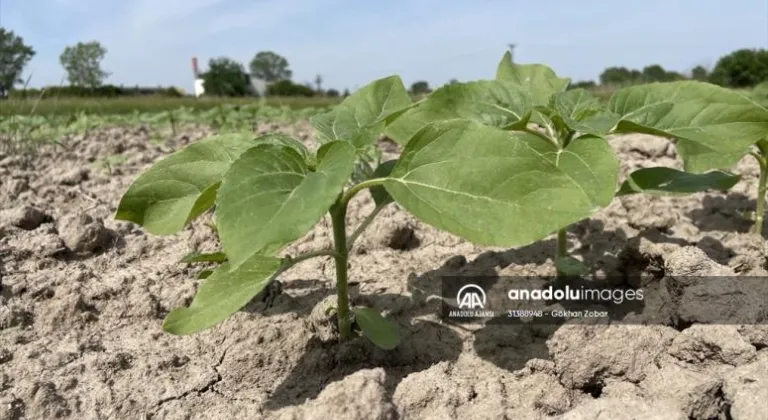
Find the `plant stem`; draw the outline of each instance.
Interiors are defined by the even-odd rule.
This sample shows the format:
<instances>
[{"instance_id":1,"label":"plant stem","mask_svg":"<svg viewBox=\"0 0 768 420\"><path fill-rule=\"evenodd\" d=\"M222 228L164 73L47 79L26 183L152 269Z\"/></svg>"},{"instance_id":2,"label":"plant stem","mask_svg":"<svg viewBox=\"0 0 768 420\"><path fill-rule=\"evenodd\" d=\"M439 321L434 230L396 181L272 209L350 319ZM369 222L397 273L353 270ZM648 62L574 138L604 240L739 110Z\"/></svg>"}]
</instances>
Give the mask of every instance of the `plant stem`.
<instances>
[{"instance_id":1,"label":"plant stem","mask_svg":"<svg viewBox=\"0 0 768 420\"><path fill-rule=\"evenodd\" d=\"M567 256L567 230L564 228L558 231L556 245L557 243L557 251L556 258L562 258ZM558 269L557 274L558 277L562 277L565 275Z\"/></svg>"},{"instance_id":2,"label":"plant stem","mask_svg":"<svg viewBox=\"0 0 768 420\"><path fill-rule=\"evenodd\" d=\"M344 193L335 206L344 207L345 211L348 203L357 193L366 188L369 188L383 184L386 180L386 178L374 178L359 183L353 186L348 190Z\"/></svg>"},{"instance_id":3,"label":"plant stem","mask_svg":"<svg viewBox=\"0 0 768 420\"><path fill-rule=\"evenodd\" d=\"M762 233L765 209L766 189L766 184L768 180L768 163L765 156L761 154L756 157L758 161L760 169L756 206L755 221L752 230L754 234L761 235Z\"/></svg>"},{"instance_id":4,"label":"plant stem","mask_svg":"<svg viewBox=\"0 0 768 420\"><path fill-rule=\"evenodd\" d=\"M351 330L349 312L349 300L347 287L348 279L348 255L346 229L346 218L347 204L342 196L330 209L333 233L335 254L336 283L338 306L337 311L338 325L340 336L342 340L350 338Z\"/></svg>"},{"instance_id":5,"label":"plant stem","mask_svg":"<svg viewBox=\"0 0 768 420\"><path fill-rule=\"evenodd\" d=\"M532 129L527 127L521 131L534 135L543 139L552 144L559 149L560 147L556 140L534 129Z\"/></svg>"},{"instance_id":6,"label":"plant stem","mask_svg":"<svg viewBox=\"0 0 768 420\"><path fill-rule=\"evenodd\" d=\"M567 256L567 232L565 228L559 230L557 236L557 257L563 257Z\"/></svg>"},{"instance_id":7,"label":"plant stem","mask_svg":"<svg viewBox=\"0 0 768 420\"><path fill-rule=\"evenodd\" d=\"M378 214L378 213L389 203L377 206L363 221L353 233L349 238L347 248L349 252L353 247L355 242L358 238L372 222Z\"/></svg>"},{"instance_id":8,"label":"plant stem","mask_svg":"<svg viewBox=\"0 0 768 420\"><path fill-rule=\"evenodd\" d=\"M281 268L281 272L286 270L299 263L310 259L322 256L327 256L336 257L336 251L327 249L325 250L320 250L308 252L309 253L299 255L295 257L291 257L289 261Z\"/></svg>"}]
</instances>

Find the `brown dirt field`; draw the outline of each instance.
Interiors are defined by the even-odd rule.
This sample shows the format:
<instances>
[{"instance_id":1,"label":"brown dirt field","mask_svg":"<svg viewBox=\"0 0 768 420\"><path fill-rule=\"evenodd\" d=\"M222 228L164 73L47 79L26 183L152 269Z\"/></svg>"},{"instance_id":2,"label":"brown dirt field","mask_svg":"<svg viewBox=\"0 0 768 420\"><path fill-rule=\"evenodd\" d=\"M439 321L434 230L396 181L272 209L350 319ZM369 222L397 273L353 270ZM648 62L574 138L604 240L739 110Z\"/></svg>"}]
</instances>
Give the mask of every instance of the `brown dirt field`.
<instances>
[{"instance_id":1,"label":"brown dirt field","mask_svg":"<svg viewBox=\"0 0 768 420\"><path fill-rule=\"evenodd\" d=\"M695 312L683 324L670 321L656 325L590 325L578 322L549 326L493 324L461 326L440 322L439 305L423 296L438 293L440 275L481 273L502 276L553 274L554 237L517 249L484 249L425 225L391 204L362 236L351 255L350 280L360 282L358 299L385 311L402 330L403 343L393 351L378 350L361 338L338 344L316 311L333 292L333 263L326 257L303 262L280 277L284 289L269 308L256 301L220 325L196 335L179 337L161 332L162 319L172 308L190 303L197 286L196 273L201 269L178 262L188 252L216 249L216 237L200 220L177 235L161 237L146 234L139 226L113 220L117 202L137 174L168 153L208 133L197 127L162 145L151 142L147 128L102 130L63 141L67 149L48 145L29 161L16 156L0 156L0 420L43 419L558 419L768 419L768 326L758 325L700 325ZM754 209L758 165L745 157L736 170L746 178L728 193L702 193L685 197L634 196L615 199L611 205L569 229L569 250L603 276L643 274L657 284L663 278L688 275L767 276L765 240L746 233L750 225L741 212ZM638 135L611 139L623 162L622 174L642 166L677 165L674 147L664 139ZM328 218L286 251L291 254L332 245ZM349 224L357 225L374 206L368 194L361 194L349 205ZM313 145L307 122L279 129ZM768 303L758 295L764 325ZM390 157L397 153L389 144L381 143Z\"/></svg>"}]
</instances>

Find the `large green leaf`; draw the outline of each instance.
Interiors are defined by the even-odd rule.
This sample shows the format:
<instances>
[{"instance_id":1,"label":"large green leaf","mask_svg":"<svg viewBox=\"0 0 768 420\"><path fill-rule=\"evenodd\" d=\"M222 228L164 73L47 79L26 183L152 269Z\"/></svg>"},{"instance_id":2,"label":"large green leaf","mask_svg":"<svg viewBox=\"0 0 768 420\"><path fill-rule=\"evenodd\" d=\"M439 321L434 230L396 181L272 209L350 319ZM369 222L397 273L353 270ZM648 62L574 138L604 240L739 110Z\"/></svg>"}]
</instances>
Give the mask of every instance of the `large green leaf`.
<instances>
[{"instance_id":1,"label":"large green leaf","mask_svg":"<svg viewBox=\"0 0 768 420\"><path fill-rule=\"evenodd\" d=\"M686 171L701 172L711 169L726 169L726 164L733 164L750 146L766 136L768 129L768 111L745 96L731 90L703 82L688 81L655 83L624 88L615 93L609 103L610 110L620 116L615 132L637 132L663 136L678 139L678 151L683 159Z\"/></svg>"},{"instance_id":2,"label":"large green leaf","mask_svg":"<svg viewBox=\"0 0 768 420\"><path fill-rule=\"evenodd\" d=\"M563 125L576 132L600 135L608 134L618 121L618 116L610 112L594 97L589 92L584 89L573 89L563 92L558 92L552 97L551 106L554 112L553 118Z\"/></svg>"},{"instance_id":3,"label":"large green leaf","mask_svg":"<svg viewBox=\"0 0 768 420\"><path fill-rule=\"evenodd\" d=\"M572 179L595 204L601 207L607 206L613 200L618 177L619 163L609 143L602 137L591 135L583 135L573 140L566 148L560 150L551 143L537 137L525 139L529 146L536 150L564 173Z\"/></svg>"},{"instance_id":4,"label":"large green leaf","mask_svg":"<svg viewBox=\"0 0 768 420\"><path fill-rule=\"evenodd\" d=\"M377 207L393 202L392 198L383 186L379 185L371 187L369 191ZM383 178L389 176L397 163L397 159L382 162L373 172L371 178Z\"/></svg>"},{"instance_id":5,"label":"large green leaf","mask_svg":"<svg viewBox=\"0 0 768 420\"><path fill-rule=\"evenodd\" d=\"M618 196L639 193L646 193L658 195L676 195L689 194L713 189L718 190L727 190L739 182L741 176L723 171L715 171L699 174L685 172L665 167L641 168L629 174L617 193Z\"/></svg>"},{"instance_id":6,"label":"large green leaf","mask_svg":"<svg viewBox=\"0 0 768 420\"><path fill-rule=\"evenodd\" d=\"M531 115L532 108L530 96L516 83L500 81L475 81L477 82L448 84L436 90L425 99L396 118L385 130L386 134L401 145L405 145L418 130L432 122L460 118L468 119L492 126L509 129L519 127L525 127Z\"/></svg>"},{"instance_id":7,"label":"large green leaf","mask_svg":"<svg viewBox=\"0 0 768 420\"><path fill-rule=\"evenodd\" d=\"M180 262L187 263L221 263L226 262L227 258L225 254L221 252L205 253L194 252L184 256Z\"/></svg>"},{"instance_id":8,"label":"large green leaf","mask_svg":"<svg viewBox=\"0 0 768 420\"><path fill-rule=\"evenodd\" d=\"M243 152L261 143L251 134L226 134L211 137L192 144L160 161L138 177L123 196L118 206L115 218L137 223L153 234L162 235L172 234L180 230L190 221L201 214L213 205L219 183L232 162Z\"/></svg>"},{"instance_id":9,"label":"large green leaf","mask_svg":"<svg viewBox=\"0 0 768 420\"><path fill-rule=\"evenodd\" d=\"M282 261L278 258L255 255L242 264L235 270L231 270L229 263L225 263L214 270L205 280L198 290L196 296L189 307L175 309L165 318L163 329L167 332L178 335L191 334L210 327L224 320L243 307L267 285L274 278L281 266Z\"/></svg>"},{"instance_id":10,"label":"large green leaf","mask_svg":"<svg viewBox=\"0 0 768 420\"><path fill-rule=\"evenodd\" d=\"M400 337L396 327L393 323L385 318L377 311L371 308L365 307L354 307L351 309L354 314L357 325L361 328L363 335L380 348L387 350L394 349L400 342Z\"/></svg>"},{"instance_id":11,"label":"large green leaf","mask_svg":"<svg viewBox=\"0 0 768 420\"><path fill-rule=\"evenodd\" d=\"M539 107L546 107L549 103L551 96L558 92L566 91L571 79L558 77L552 69L542 64L516 64L512 62L512 57L510 53L506 52L498 65L496 75L496 80L509 81L523 86L530 95L534 106Z\"/></svg>"},{"instance_id":12,"label":"large green leaf","mask_svg":"<svg viewBox=\"0 0 768 420\"><path fill-rule=\"evenodd\" d=\"M391 76L373 82L356 91L331 111L316 116L311 119L311 123L316 131L318 140L322 143L337 140L350 141L357 148L361 148L376 141L377 137L383 130L389 118L413 104L399 76Z\"/></svg>"},{"instance_id":13,"label":"large green leaf","mask_svg":"<svg viewBox=\"0 0 768 420\"><path fill-rule=\"evenodd\" d=\"M311 171L299 154L289 147L269 145L255 147L243 154L234 162L221 183L217 203L217 219L220 237L225 252L234 269L256 254L271 255L310 230L321 218L342 190L354 167L355 148L345 141L333 141L322 146L318 151L318 164L315 171Z\"/></svg>"},{"instance_id":14,"label":"large green leaf","mask_svg":"<svg viewBox=\"0 0 768 420\"><path fill-rule=\"evenodd\" d=\"M568 150L559 153L545 141L533 134L507 131L466 120L451 120L432 124L419 131L408 144L384 186L397 203L425 222L479 244L498 246L519 246L538 240L559 229L590 216L609 202L615 187L619 164L604 139L588 137L575 140Z\"/></svg>"},{"instance_id":15,"label":"large green leaf","mask_svg":"<svg viewBox=\"0 0 768 420\"><path fill-rule=\"evenodd\" d=\"M179 231L188 223L211 207L215 201L219 183L233 161L246 150L261 144L281 144L292 148L303 156L309 156L307 149L299 142L285 135L279 134L269 134L257 137L251 134L234 133L213 136L192 144L160 161L136 179L122 198L117 210L115 218L119 220L127 220L141 225L149 232L159 235L171 234Z\"/></svg>"}]
</instances>

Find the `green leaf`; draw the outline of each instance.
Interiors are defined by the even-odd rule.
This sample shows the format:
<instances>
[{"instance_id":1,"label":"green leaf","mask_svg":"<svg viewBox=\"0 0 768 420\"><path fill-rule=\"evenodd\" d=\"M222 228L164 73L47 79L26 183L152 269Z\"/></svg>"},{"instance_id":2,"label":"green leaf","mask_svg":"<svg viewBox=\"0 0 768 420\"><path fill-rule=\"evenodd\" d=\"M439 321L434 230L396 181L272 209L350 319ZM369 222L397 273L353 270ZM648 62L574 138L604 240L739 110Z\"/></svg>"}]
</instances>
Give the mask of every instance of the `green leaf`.
<instances>
[{"instance_id":1,"label":"green leaf","mask_svg":"<svg viewBox=\"0 0 768 420\"><path fill-rule=\"evenodd\" d=\"M315 128L318 140L322 143L338 140L350 141L357 149L375 142L391 117L413 104L399 76L391 76L373 82L353 93L331 111L311 118L311 124Z\"/></svg>"},{"instance_id":2,"label":"green leaf","mask_svg":"<svg viewBox=\"0 0 768 420\"><path fill-rule=\"evenodd\" d=\"M390 195L383 186L378 185L373 187L369 190L376 206L379 206L390 203L394 201ZM384 178L389 176L394 168L398 161L396 158L382 163L375 169L372 175L372 178Z\"/></svg>"},{"instance_id":3,"label":"green leaf","mask_svg":"<svg viewBox=\"0 0 768 420\"><path fill-rule=\"evenodd\" d=\"M172 234L179 231L190 221L209 209L214 203L219 182L231 164L240 154L260 143L251 134L227 134L211 137L192 144L160 161L138 177L123 196L118 206L115 219L134 222L142 226L151 233L158 235Z\"/></svg>"},{"instance_id":4,"label":"green leaf","mask_svg":"<svg viewBox=\"0 0 768 420\"><path fill-rule=\"evenodd\" d=\"M552 102L551 107L554 111L554 116L560 123L577 132L599 135L605 135L613 128L618 121L618 116L611 113L594 97L587 91L583 89L575 89L556 93L552 98Z\"/></svg>"},{"instance_id":5,"label":"green leaf","mask_svg":"<svg viewBox=\"0 0 768 420\"><path fill-rule=\"evenodd\" d=\"M693 81L682 81L666 83L656 83L625 88L617 91L610 100L609 109L621 117L615 129L616 133L636 132L662 136L678 139L678 151L683 159L686 171L701 172L711 169L727 169L726 164L735 162L734 157L743 155L752 144L765 137L768 127L768 111L745 96L731 90L710 84Z\"/></svg>"},{"instance_id":6,"label":"green leaf","mask_svg":"<svg viewBox=\"0 0 768 420\"><path fill-rule=\"evenodd\" d=\"M348 142L335 141L323 145L318 151L318 163L316 171L311 171L299 154L292 149L284 146L264 145L249 150L234 162L222 181L217 200L217 219L221 242L232 266L236 268L254 255L271 255L306 233L319 221L342 190L354 167L355 150Z\"/></svg>"},{"instance_id":7,"label":"green leaf","mask_svg":"<svg viewBox=\"0 0 768 420\"><path fill-rule=\"evenodd\" d=\"M544 107L548 106L551 96L558 92L564 92L570 83L570 78L559 78L552 69L542 64L516 64L512 63L512 57L510 53L506 52L498 65L496 75L496 80L509 81L521 85L531 96L533 105L537 107Z\"/></svg>"},{"instance_id":8,"label":"green leaf","mask_svg":"<svg viewBox=\"0 0 768 420\"><path fill-rule=\"evenodd\" d=\"M202 270L198 273L197 278L198 279L205 279L209 277L213 272L213 270Z\"/></svg>"},{"instance_id":9,"label":"green leaf","mask_svg":"<svg viewBox=\"0 0 768 420\"><path fill-rule=\"evenodd\" d=\"M525 132L508 132L463 119L433 123L419 131L405 148L398 163L384 185L395 201L424 222L481 245L502 246L519 246L538 240L559 229L590 216L611 201L618 174L618 161L603 138L583 137L575 140L568 149L560 153L540 137Z\"/></svg>"},{"instance_id":10,"label":"green leaf","mask_svg":"<svg viewBox=\"0 0 768 420\"><path fill-rule=\"evenodd\" d=\"M574 181L591 200L598 206L603 207L609 205L613 198L618 179L619 163L613 150L607 141L602 137L591 135L583 135L571 141L565 149L559 150L549 142L539 138L529 140L528 144L535 149Z\"/></svg>"},{"instance_id":11,"label":"green leaf","mask_svg":"<svg viewBox=\"0 0 768 420\"><path fill-rule=\"evenodd\" d=\"M257 139L260 143L273 145L290 147L300 154L309 167L314 167L315 161L313 154L306 147L303 143L286 134L278 133L271 133L260 137Z\"/></svg>"},{"instance_id":12,"label":"green leaf","mask_svg":"<svg viewBox=\"0 0 768 420\"><path fill-rule=\"evenodd\" d=\"M727 190L739 182L741 176L723 171L715 171L699 174L685 172L665 167L653 167L640 169L633 172L628 176L617 193L617 196L639 193L646 193L660 195L678 195L689 194L709 190Z\"/></svg>"},{"instance_id":13,"label":"green leaf","mask_svg":"<svg viewBox=\"0 0 768 420\"><path fill-rule=\"evenodd\" d=\"M486 125L508 129L525 127L531 115L532 108L530 97L517 84L499 81L478 81L467 83L458 83L446 85L433 92L424 100L405 112L397 118L386 128L385 134L403 146L417 131L432 122L460 118L476 121Z\"/></svg>"},{"instance_id":14,"label":"green leaf","mask_svg":"<svg viewBox=\"0 0 768 420\"><path fill-rule=\"evenodd\" d=\"M589 273L589 269L580 261L573 257L569 256L565 256L563 257L556 257L555 262L556 270L561 273L567 276L578 276L585 275Z\"/></svg>"},{"instance_id":15,"label":"green leaf","mask_svg":"<svg viewBox=\"0 0 768 420\"><path fill-rule=\"evenodd\" d=\"M749 152L750 148L749 146L734 152L724 152L716 151L702 144L684 139L678 139L675 144L677 152L681 157L684 163L684 168L688 171L694 173L700 173L708 171L714 168L730 168L737 164L745 154Z\"/></svg>"},{"instance_id":16,"label":"green leaf","mask_svg":"<svg viewBox=\"0 0 768 420\"><path fill-rule=\"evenodd\" d=\"M377 311L371 308L365 307L354 307L351 309L354 314L356 323L361 329L365 337L378 347L387 350L394 349L400 342L400 337L396 326L390 321L385 318Z\"/></svg>"},{"instance_id":17,"label":"green leaf","mask_svg":"<svg viewBox=\"0 0 768 420\"><path fill-rule=\"evenodd\" d=\"M209 253L203 253L193 252L184 256L181 262L186 263L212 262L217 263L221 263L226 262L227 258L225 254L221 252Z\"/></svg>"},{"instance_id":18,"label":"green leaf","mask_svg":"<svg viewBox=\"0 0 768 420\"><path fill-rule=\"evenodd\" d=\"M273 280L281 265L281 260L276 258L255 255L242 264L239 268L231 271L229 263L225 263L213 271L200 287L190 307L174 309L165 319L163 329L171 334L180 335L191 334L213 326L226 319L244 306L265 287Z\"/></svg>"}]
</instances>

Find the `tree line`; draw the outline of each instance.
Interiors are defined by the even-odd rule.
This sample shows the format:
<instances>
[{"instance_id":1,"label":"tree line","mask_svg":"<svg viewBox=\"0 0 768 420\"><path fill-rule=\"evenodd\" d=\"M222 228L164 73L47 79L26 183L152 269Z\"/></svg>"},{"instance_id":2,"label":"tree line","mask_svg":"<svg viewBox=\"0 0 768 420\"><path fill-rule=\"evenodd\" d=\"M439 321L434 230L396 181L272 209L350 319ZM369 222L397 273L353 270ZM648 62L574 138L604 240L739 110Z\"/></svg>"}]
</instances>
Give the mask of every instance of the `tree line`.
<instances>
[{"instance_id":1,"label":"tree line","mask_svg":"<svg viewBox=\"0 0 768 420\"><path fill-rule=\"evenodd\" d=\"M108 97L134 95L158 94L166 96L183 96L184 92L176 88L152 88L116 86L103 84L110 74L101 67L108 50L97 41L82 42L66 47L58 58L67 76L68 86L45 88L44 92L33 89L26 89L26 81L21 78L24 69L37 52L25 43L22 37L0 26L0 98L14 96L87 96ZM209 59L207 70L198 76L202 78L206 96L251 96L259 94L254 81L261 81L265 84L267 96L321 96L336 97L349 95L349 91L340 92L335 89L324 89L322 75L316 75L314 82L296 83L292 80L293 73L286 58L272 51L260 51L251 59L246 70L245 65L226 56ZM734 88L749 88L768 80L768 49L739 49L719 58L714 67L710 70L702 66L694 67L688 75L668 70L657 64L647 66L642 69L633 69L618 66L606 68L599 76L598 81L581 81L572 83L571 88L617 87L640 83L661 82L690 79L709 82L722 86ZM432 90L427 81L417 81L411 85L410 90L413 95L429 94ZM457 79L451 79L448 83L458 83ZM23 89L14 89L21 84Z\"/></svg>"}]
</instances>

